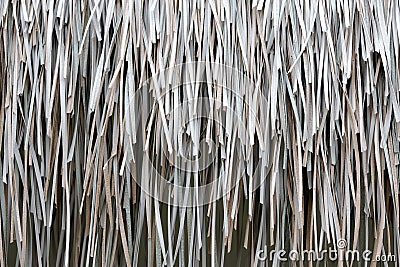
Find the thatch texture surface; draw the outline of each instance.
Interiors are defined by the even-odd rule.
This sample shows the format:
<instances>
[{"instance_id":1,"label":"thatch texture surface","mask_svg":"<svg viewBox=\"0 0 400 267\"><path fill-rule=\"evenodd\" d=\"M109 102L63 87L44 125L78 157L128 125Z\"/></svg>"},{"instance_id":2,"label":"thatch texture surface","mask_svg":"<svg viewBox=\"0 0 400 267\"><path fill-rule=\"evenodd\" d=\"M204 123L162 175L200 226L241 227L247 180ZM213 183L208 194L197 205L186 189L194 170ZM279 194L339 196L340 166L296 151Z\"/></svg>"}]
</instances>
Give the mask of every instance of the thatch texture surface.
<instances>
[{"instance_id":1,"label":"thatch texture surface","mask_svg":"<svg viewBox=\"0 0 400 267\"><path fill-rule=\"evenodd\" d=\"M175 265L179 266L266 265L258 253L261 249L293 251L334 249L372 250L371 260L383 255L400 256L399 207L400 101L399 79L400 3L396 0L220 0L171 1L45 0L0 0L0 194L0 265L43 266L144 266ZM267 265L280 266L276 253ZM351 264L341 255L337 265Z\"/></svg>"}]
</instances>

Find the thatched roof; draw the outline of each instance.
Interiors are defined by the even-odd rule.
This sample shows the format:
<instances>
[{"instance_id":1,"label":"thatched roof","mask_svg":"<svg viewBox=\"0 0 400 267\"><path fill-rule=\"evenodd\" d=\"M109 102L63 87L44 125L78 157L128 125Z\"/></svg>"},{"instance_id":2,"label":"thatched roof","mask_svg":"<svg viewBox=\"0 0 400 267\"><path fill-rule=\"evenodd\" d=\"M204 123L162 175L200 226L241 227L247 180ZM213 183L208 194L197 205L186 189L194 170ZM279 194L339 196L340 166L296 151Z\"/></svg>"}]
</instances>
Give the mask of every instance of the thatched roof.
<instances>
[{"instance_id":1,"label":"thatched roof","mask_svg":"<svg viewBox=\"0 0 400 267\"><path fill-rule=\"evenodd\" d=\"M297 0L270 0L126 1L2 0L0 4L0 172L0 265L44 266L129 265L251 265L279 265L278 253L272 254L270 263L260 256L272 250L290 252L319 251L330 248L341 251L356 250L361 253L367 249L371 250L371 260L383 256L400 256L399 209L400 98L399 77L400 3L396 1L336 0L301 1ZM346 265L346 257L340 253L338 264Z\"/></svg>"}]
</instances>

